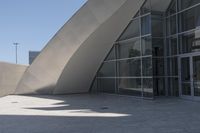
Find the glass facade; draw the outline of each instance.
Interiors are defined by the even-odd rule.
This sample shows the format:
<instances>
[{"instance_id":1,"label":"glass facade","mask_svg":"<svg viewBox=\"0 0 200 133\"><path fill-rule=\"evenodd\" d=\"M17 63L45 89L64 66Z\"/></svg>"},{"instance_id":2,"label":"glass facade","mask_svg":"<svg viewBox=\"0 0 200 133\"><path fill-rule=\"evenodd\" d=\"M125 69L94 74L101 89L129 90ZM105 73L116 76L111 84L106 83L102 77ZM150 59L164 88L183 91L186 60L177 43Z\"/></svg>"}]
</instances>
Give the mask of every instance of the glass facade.
<instances>
[{"instance_id":1,"label":"glass facade","mask_svg":"<svg viewBox=\"0 0 200 133\"><path fill-rule=\"evenodd\" d=\"M172 0L165 11L158 9L154 2L150 0L146 0L141 8L131 21L127 27L116 42L100 68L95 80L96 90L104 92L129 95L146 98L154 98L154 96L178 96L182 95L193 96L200 96L200 70L198 67L200 63L200 17L199 13L200 9L200 0Z\"/></svg>"}]
</instances>

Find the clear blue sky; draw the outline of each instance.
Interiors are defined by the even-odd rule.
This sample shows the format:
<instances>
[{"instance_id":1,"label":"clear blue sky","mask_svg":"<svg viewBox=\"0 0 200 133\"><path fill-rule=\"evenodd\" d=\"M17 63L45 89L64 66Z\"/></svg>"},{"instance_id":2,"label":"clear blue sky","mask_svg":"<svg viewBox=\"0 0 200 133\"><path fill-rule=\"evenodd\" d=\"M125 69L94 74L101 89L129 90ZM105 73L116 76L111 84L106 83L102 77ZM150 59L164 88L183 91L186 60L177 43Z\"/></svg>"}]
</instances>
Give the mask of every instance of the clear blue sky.
<instances>
[{"instance_id":1,"label":"clear blue sky","mask_svg":"<svg viewBox=\"0 0 200 133\"><path fill-rule=\"evenodd\" d=\"M15 63L15 50L13 44L15 42L21 43L18 49L19 54L18 59L19 64L28 64L28 50L36 51L40 51L67 20L69 20L74 13L87 1L85 0L0 0L0 61L4 61L8 62Z\"/></svg>"}]
</instances>

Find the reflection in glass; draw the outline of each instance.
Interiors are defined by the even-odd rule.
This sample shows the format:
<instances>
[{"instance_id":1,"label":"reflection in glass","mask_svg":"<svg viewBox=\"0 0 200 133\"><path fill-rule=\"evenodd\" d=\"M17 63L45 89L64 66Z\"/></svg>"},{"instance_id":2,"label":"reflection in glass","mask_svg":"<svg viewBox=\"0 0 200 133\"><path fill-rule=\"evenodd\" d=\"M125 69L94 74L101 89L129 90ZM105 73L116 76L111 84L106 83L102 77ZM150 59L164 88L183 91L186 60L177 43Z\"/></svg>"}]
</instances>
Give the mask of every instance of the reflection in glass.
<instances>
[{"instance_id":1,"label":"reflection in glass","mask_svg":"<svg viewBox=\"0 0 200 133\"><path fill-rule=\"evenodd\" d=\"M118 86L120 95L121 94L126 94L136 96L141 96L142 94L141 84L141 80L140 78L136 79L122 78L119 79L119 84Z\"/></svg>"},{"instance_id":2,"label":"reflection in glass","mask_svg":"<svg viewBox=\"0 0 200 133\"><path fill-rule=\"evenodd\" d=\"M153 79L154 83L153 85L154 91L154 95L157 96L164 96L165 94L165 86L164 82L165 82L164 78L155 78Z\"/></svg>"},{"instance_id":3,"label":"reflection in glass","mask_svg":"<svg viewBox=\"0 0 200 133\"><path fill-rule=\"evenodd\" d=\"M152 79L148 78L150 79L147 78L145 79L143 79L143 95L144 97L148 97L153 98L153 79L151 78Z\"/></svg>"},{"instance_id":4,"label":"reflection in glass","mask_svg":"<svg viewBox=\"0 0 200 133\"><path fill-rule=\"evenodd\" d=\"M119 39L119 41L129 39L134 37L138 37L140 35L140 31L139 18L136 19L132 21L131 22L128 26L126 30L124 32Z\"/></svg>"},{"instance_id":5,"label":"reflection in glass","mask_svg":"<svg viewBox=\"0 0 200 133\"><path fill-rule=\"evenodd\" d=\"M115 74L116 62L114 61L110 61L112 62L104 62L102 66L99 71L98 76L99 77L114 77L117 75Z\"/></svg>"},{"instance_id":6,"label":"reflection in glass","mask_svg":"<svg viewBox=\"0 0 200 133\"><path fill-rule=\"evenodd\" d=\"M143 37L142 40L141 44L142 42L142 53L144 56L147 55L152 55L152 48L151 37Z\"/></svg>"},{"instance_id":7,"label":"reflection in glass","mask_svg":"<svg viewBox=\"0 0 200 133\"><path fill-rule=\"evenodd\" d=\"M176 34L177 29L176 31L177 28L176 23L176 16L171 16L173 17L167 18L167 35L171 35Z\"/></svg>"},{"instance_id":8,"label":"reflection in glass","mask_svg":"<svg viewBox=\"0 0 200 133\"><path fill-rule=\"evenodd\" d=\"M119 61L119 76L122 77L136 77L141 76L141 59L133 59L129 60Z\"/></svg>"},{"instance_id":9,"label":"reflection in glass","mask_svg":"<svg viewBox=\"0 0 200 133\"><path fill-rule=\"evenodd\" d=\"M151 30L151 26L150 23L151 25L150 21L151 23L150 19L151 19L150 15L146 16L145 16L141 18L141 31L142 35L150 34Z\"/></svg>"},{"instance_id":10,"label":"reflection in glass","mask_svg":"<svg viewBox=\"0 0 200 133\"><path fill-rule=\"evenodd\" d=\"M200 3L200 1L198 0L178 0L179 4L180 5L179 10L182 10L189 7L194 5Z\"/></svg>"},{"instance_id":11,"label":"reflection in glass","mask_svg":"<svg viewBox=\"0 0 200 133\"><path fill-rule=\"evenodd\" d=\"M119 57L118 57L119 59L126 58L130 58L134 57L139 56L141 55L140 40L141 39L131 39L133 40L126 41L119 43Z\"/></svg>"},{"instance_id":12,"label":"reflection in glass","mask_svg":"<svg viewBox=\"0 0 200 133\"><path fill-rule=\"evenodd\" d=\"M180 52L183 53L187 53L200 51L200 30L195 30L197 31L183 34L179 37L180 45Z\"/></svg>"},{"instance_id":13,"label":"reflection in glass","mask_svg":"<svg viewBox=\"0 0 200 133\"><path fill-rule=\"evenodd\" d=\"M189 30L194 29L199 26L200 26L200 16L199 14L200 10L200 6L198 6L189 10L185 11L179 15L179 21L183 24L179 24L180 26L180 32L186 31Z\"/></svg>"},{"instance_id":14,"label":"reflection in glass","mask_svg":"<svg viewBox=\"0 0 200 133\"><path fill-rule=\"evenodd\" d=\"M152 58L150 57L146 57L148 58L142 58L142 64L143 76L152 76Z\"/></svg>"}]
</instances>

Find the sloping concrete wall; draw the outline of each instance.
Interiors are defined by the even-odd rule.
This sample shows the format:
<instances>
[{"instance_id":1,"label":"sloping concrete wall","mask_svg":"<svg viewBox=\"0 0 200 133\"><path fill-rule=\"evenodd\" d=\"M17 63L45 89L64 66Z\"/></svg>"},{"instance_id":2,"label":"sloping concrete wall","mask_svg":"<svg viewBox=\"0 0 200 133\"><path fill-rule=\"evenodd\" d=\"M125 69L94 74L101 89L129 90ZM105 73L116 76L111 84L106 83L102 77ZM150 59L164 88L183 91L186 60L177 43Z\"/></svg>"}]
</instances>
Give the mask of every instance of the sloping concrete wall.
<instances>
[{"instance_id":1,"label":"sloping concrete wall","mask_svg":"<svg viewBox=\"0 0 200 133\"><path fill-rule=\"evenodd\" d=\"M125 28L131 19L134 14L138 11L144 0L88 0L88 2L65 24L50 41L34 61L31 66L27 69L22 78L14 94L59 94L74 93L87 92L93 79L95 74L100 66L103 60L108 53L111 48L113 44Z\"/></svg>"},{"instance_id":2,"label":"sloping concrete wall","mask_svg":"<svg viewBox=\"0 0 200 133\"><path fill-rule=\"evenodd\" d=\"M27 67L27 66L12 64L1 62L0 63L0 97L3 96L9 95L10 94L14 94L16 87L25 71Z\"/></svg>"}]
</instances>

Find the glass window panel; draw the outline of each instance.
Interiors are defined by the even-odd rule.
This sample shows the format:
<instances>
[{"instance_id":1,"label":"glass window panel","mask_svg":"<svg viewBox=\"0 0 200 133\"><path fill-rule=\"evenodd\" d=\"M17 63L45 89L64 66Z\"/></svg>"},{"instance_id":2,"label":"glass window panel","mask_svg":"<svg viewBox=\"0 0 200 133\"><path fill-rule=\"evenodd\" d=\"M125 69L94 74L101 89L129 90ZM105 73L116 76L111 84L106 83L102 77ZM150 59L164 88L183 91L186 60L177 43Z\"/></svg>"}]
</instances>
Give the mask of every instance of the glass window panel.
<instances>
[{"instance_id":1,"label":"glass window panel","mask_svg":"<svg viewBox=\"0 0 200 133\"><path fill-rule=\"evenodd\" d=\"M148 79L143 79L143 96L149 98L153 98L154 94L153 93L153 79L151 78L152 79L148 78L150 79L146 78Z\"/></svg>"},{"instance_id":2,"label":"glass window panel","mask_svg":"<svg viewBox=\"0 0 200 133\"><path fill-rule=\"evenodd\" d=\"M184 9L192 6L196 4L200 3L200 1L198 0L178 0L179 2L179 6L180 4L179 10L183 10Z\"/></svg>"},{"instance_id":3,"label":"glass window panel","mask_svg":"<svg viewBox=\"0 0 200 133\"><path fill-rule=\"evenodd\" d=\"M142 53L144 56L147 55L152 55L152 46L151 37L143 37L142 40Z\"/></svg>"},{"instance_id":4,"label":"glass window panel","mask_svg":"<svg viewBox=\"0 0 200 133\"><path fill-rule=\"evenodd\" d=\"M168 91L168 95L171 96L179 96L179 88L178 83L179 85L178 80L178 78L168 78L168 89L169 87Z\"/></svg>"},{"instance_id":5,"label":"glass window panel","mask_svg":"<svg viewBox=\"0 0 200 133\"><path fill-rule=\"evenodd\" d=\"M141 18L141 31L142 35L150 34L151 32L151 24L150 26L151 22L151 18L149 14L148 16L145 16Z\"/></svg>"},{"instance_id":6,"label":"glass window panel","mask_svg":"<svg viewBox=\"0 0 200 133\"><path fill-rule=\"evenodd\" d=\"M115 54L115 46L113 46L113 47L109 53L105 60L107 61L108 60L112 60L116 59Z\"/></svg>"},{"instance_id":7,"label":"glass window panel","mask_svg":"<svg viewBox=\"0 0 200 133\"><path fill-rule=\"evenodd\" d=\"M192 84L188 83L182 83L182 94L185 95L189 95L190 97L191 93L191 89L190 85Z\"/></svg>"},{"instance_id":8,"label":"glass window panel","mask_svg":"<svg viewBox=\"0 0 200 133\"><path fill-rule=\"evenodd\" d=\"M169 56L173 55L177 55L178 47L177 42L177 38L176 37L172 37L168 39L167 40L167 44L168 42L167 47L167 55Z\"/></svg>"},{"instance_id":9,"label":"glass window panel","mask_svg":"<svg viewBox=\"0 0 200 133\"><path fill-rule=\"evenodd\" d=\"M196 52L200 51L200 30L195 30L197 31L183 34L179 37L180 44L179 48L180 46L180 51L182 54L185 53Z\"/></svg>"},{"instance_id":10,"label":"glass window panel","mask_svg":"<svg viewBox=\"0 0 200 133\"><path fill-rule=\"evenodd\" d=\"M171 57L173 58L169 58L167 59L168 69L167 68L168 71L168 76L178 76L178 62L177 57Z\"/></svg>"},{"instance_id":11,"label":"glass window panel","mask_svg":"<svg viewBox=\"0 0 200 133\"><path fill-rule=\"evenodd\" d=\"M126 41L119 43L119 48L118 46L119 50L119 59L126 58L130 58L138 56L141 56L140 39L131 39L133 40Z\"/></svg>"},{"instance_id":12,"label":"glass window panel","mask_svg":"<svg viewBox=\"0 0 200 133\"><path fill-rule=\"evenodd\" d=\"M152 41L153 52L153 56L164 56L164 43L163 39L161 39L153 38Z\"/></svg>"},{"instance_id":13,"label":"glass window panel","mask_svg":"<svg viewBox=\"0 0 200 133\"><path fill-rule=\"evenodd\" d=\"M151 1L150 0L146 0L146 1L142 7L141 10L141 15L148 13L151 11Z\"/></svg>"},{"instance_id":14,"label":"glass window panel","mask_svg":"<svg viewBox=\"0 0 200 133\"><path fill-rule=\"evenodd\" d=\"M180 32L187 31L193 29L194 29L199 26L200 26L200 16L199 14L200 10L200 6L193 8L189 10L182 12L179 16L179 20L181 24L179 24L180 26L179 28Z\"/></svg>"},{"instance_id":15,"label":"glass window panel","mask_svg":"<svg viewBox=\"0 0 200 133\"><path fill-rule=\"evenodd\" d=\"M181 61L181 66L185 66L181 68L181 78L183 82L190 82L190 77L191 79L190 74L190 61L188 57L186 58L182 58Z\"/></svg>"},{"instance_id":16,"label":"glass window panel","mask_svg":"<svg viewBox=\"0 0 200 133\"><path fill-rule=\"evenodd\" d=\"M140 36L140 28L139 19L139 18L132 21L131 22L128 26L124 32L121 36L119 40L119 41L129 39L131 38Z\"/></svg>"},{"instance_id":17,"label":"glass window panel","mask_svg":"<svg viewBox=\"0 0 200 133\"><path fill-rule=\"evenodd\" d=\"M165 75L164 72L164 58L154 58L153 61L153 75L156 76L164 76Z\"/></svg>"},{"instance_id":18,"label":"glass window panel","mask_svg":"<svg viewBox=\"0 0 200 133\"><path fill-rule=\"evenodd\" d=\"M112 62L104 62L98 73L98 77L115 77L116 76L115 72L116 68L115 70L116 66L116 62L114 61L110 61Z\"/></svg>"},{"instance_id":19,"label":"glass window panel","mask_svg":"<svg viewBox=\"0 0 200 133\"><path fill-rule=\"evenodd\" d=\"M92 93L93 92L97 92L98 90L98 84L96 76L95 78L90 89Z\"/></svg>"},{"instance_id":20,"label":"glass window panel","mask_svg":"<svg viewBox=\"0 0 200 133\"><path fill-rule=\"evenodd\" d=\"M196 96L200 96L200 56L197 56L193 57L193 72L194 86L194 95Z\"/></svg>"},{"instance_id":21,"label":"glass window panel","mask_svg":"<svg viewBox=\"0 0 200 133\"><path fill-rule=\"evenodd\" d=\"M119 77L137 77L141 76L141 59L137 59L139 58L135 59L127 60L119 61Z\"/></svg>"},{"instance_id":22,"label":"glass window panel","mask_svg":"<svg viewBox=\"0 0 200 133\"><path fill-rule=\"evenodd\" d=\"M116 87L116 83L115 79L105 78L98 78L98 89L100 92L111 93L115 93Z\"/></svg>"},{"instance_id":23,"label":"glass window panel","mask_svg":"<svg viewBox=\"0 0 200 133\"><path fill-rule=\"evenodd\" d=\"M141 84L141 80L140 78L136 79L124 78L120 78L119 80L119 84L118 86L120 95L121 94L126 94L136 96L141 96L142 94Z\"/></svg>"},{"instance_id":24,"label":"glass window panel","mask_svg":"<svg viewBox=\"0 0 200 133\"><path fill-rule=\"evenodd\" d=\"M152 79L154 80L153 89L154 87L154 95L157 96L164 96L165 94L165 83L164 85L165 79L163 78L156 78Z\"/></svg>"},{"instance_id":25,"label":"glass window panel","mask_svg":"<svg viewBox=\"0 0 200 133\"><path fill-rule=\"evenodd\" d=\"M146 57L148 58L142 58L142 64L143 76L152 76L152 58L150 57Z\"/></svg>"},{"instance_id":26,"label":"glass window panel","mask_svg":"<svg viewBox=\"0 0 200 133\"><path fill-rule=\"evenodd\" d=\"M172 35L177 33L177 29L176 31L177 27L176 25L177 25L176 21L177 23L176 18L176 16L172 16L169 18L167 18L167 35Z\"/></svg>"},{"instance_id":27,"label":"glass window panel","mask_svg":"<svg viewBox=\"0 0 200 133\"><path fill-rule=\"evenodd\" d=\"M152 36L155 37L162 37L163 35L163 20L161 15L152 15L152 23L151 21L152 25Z\"/></svg>"}]
</instances>

